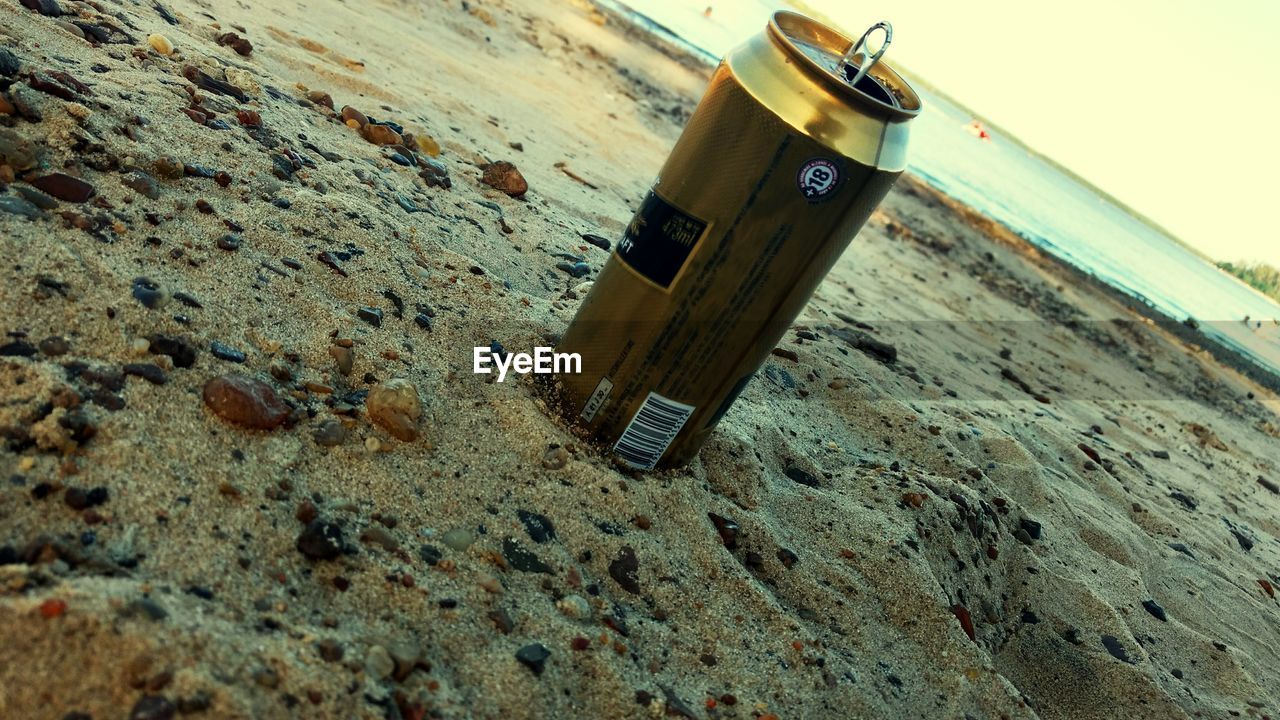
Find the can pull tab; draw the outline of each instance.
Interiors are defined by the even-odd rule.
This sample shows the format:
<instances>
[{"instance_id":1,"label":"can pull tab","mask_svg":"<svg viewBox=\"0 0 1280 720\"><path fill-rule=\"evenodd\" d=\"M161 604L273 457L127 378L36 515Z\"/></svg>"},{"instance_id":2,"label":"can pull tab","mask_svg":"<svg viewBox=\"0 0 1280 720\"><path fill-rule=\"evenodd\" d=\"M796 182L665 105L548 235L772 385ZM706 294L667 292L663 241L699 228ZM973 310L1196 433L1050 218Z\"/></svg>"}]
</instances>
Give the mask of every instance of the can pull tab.
<instances>
[{"instance_id":1,"label":"can pull tab","mask_svg":"<svg viewBox=\"0 0 1280 720\"><path fill-rule=\"evenodd\" d=\"M856 86L880 58L884 55L892 41L893 34L892 25L886 21L881 21L870 27L849 50L842 59L841 67L846 79L850 85ZM873 53L869 54L865 52L867 38L878 29L884 32L884 38L879 48ZM864 52L861 64L855 66L854 59L860 50Z\"/></svg>"}]
</instances>

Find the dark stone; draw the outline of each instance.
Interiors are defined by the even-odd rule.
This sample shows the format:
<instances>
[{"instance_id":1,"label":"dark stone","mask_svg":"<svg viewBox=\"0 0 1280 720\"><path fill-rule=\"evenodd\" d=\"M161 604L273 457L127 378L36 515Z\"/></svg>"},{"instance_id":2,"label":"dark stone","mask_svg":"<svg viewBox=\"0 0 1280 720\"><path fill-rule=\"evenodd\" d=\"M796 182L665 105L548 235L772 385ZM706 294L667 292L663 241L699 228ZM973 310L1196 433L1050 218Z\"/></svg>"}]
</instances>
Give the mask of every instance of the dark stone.
<instances>
[{"instance_id":1,"label":"dark stone","mask_svg":"<svg viewBox=\"0 0 1280 720\"><path fill-rule=\"evenodd\" d=\"M317 519L307 524L298 537L296 543L296 549L307 558L314 560L334 560L343 553L343 537L341 528L337 524Z\"/></svg>"},{"instance_id":2,"label":"dark stone","mask_svg":"<svg viewBox=\"0 0 1280 720\"><path fill-rule=\"evenodd\" d=\"M176 708L166 697L155 695L147 695L139 699L130 712L128 720L172 720L176 712Z\"/></svg>"},{"instance_id":3,"label":"dark stone","mask_svg":"<svg viewBox=\"0 0 1280 720\"><path fill-rule=\"evenodd\" d=\"M54 199L46 194L34 188L23 185L16 185L12 188L24 197L23 198L41 210L55 210L58 206L58 202Z\"/></svg>"},{"instance_id":4,"label":"dark stone","mask_svg":"<svg viewBox=\"0 0 1280 720\"><path fill-rule=\"evenodd\" d=\"M776 555L779 560L786 568L790 568L800 561L797 554L790 550L785 548L779 548Z\"/></svg>"},{"instance_id":5,"label":"dark stone","mask_svg":"<svg viewBox=\"0 0 1280 720\"><path fill-rule=\"evenodd\" d=\"M215 245L220 249L227 251L236 251L241 247L242 241L241 237L236 234L227 234L218 238Z\"/></svg>"},{"instance_id":6,"label":"dark stone","mask_svg":"<svg viewBox=\"0 0 1280 720\"><path fill-rule=\"evenodd\" d=\"M433 331L433 322L431 318L424 313L417 313L414 318L414 322L422 329L429 332Z\"/></svg>"},{"instance_id":7,"label":"dark stone","mask_svg":"<svg viewBox=\"0 0 1280 720\"><path fill-rule=\"evenodd\" d=\"M167 381L167 375L162 369L151 363L131 363L123 366L123 370L124 374L139 377L155 385L164 385Z\"/></svg>"},{"instance_id":8,"label":"dark stone","mask_svg":"<svg viewBox=\"0 0 1280 720\"><path fill-rule=\"evenodd\" d=\"M614 560L610 563L608 570L611 577L625 590L633 594L640 594L641 589L637 575L638 569L638 560L633 549L629 546L623 546Z\"/></svg>"},{"instance_id":9,"label":"dark stone","mask_svg":"<svg viewBox=\"0 0 1280 720\"><path fill-rule=\"evenodd\" d=\"M815 488L819 487L819 481L815 476L803 469L797 466L788 466L785 471L786 476L795 482L804 485Z\"/></svg>"},{"instance_id":10,"label":"dark stone","mask_svg":"<svg viewBox=\"0 0 1280 720\"><path fill-rule=\"evenodd\" d=\"M191 586L186 589L187 593L205 600L212 600L214 597L214 592L209 588L202 586Z\"/></svg>"},{"instance_id":11,"label":"dark stone","mask_svg":"<svg viewBox=\"0 0 1280 720\"><path fill-rule=\"evenodd\" d=\"M11 77L17 74L21 67L21 60L15 56L12 52L5 48L0 48L0 75L7 77Z\"/></svg>"},{"instance_id":12,"label":"dark stone","mask_svg":"<svg viewBox=\"0 0 1280 720\"><path fill-rule=\"evenodd\" d=\"M64 11L55 0L20 0L21 4L28 9L49 17L57 17L63 15Z\"/></svg>"},{"instance_id":13,"label":"dark stone","mask_svg":"<svg viewBox=\"0 0 1280 720\"><path fill-rule=\"evenodd\" d=\"M582 239L594 246L606 251L609 251L611 247L611 243L609 240L597 235L589 233L581 234Z\"/></svg>"},{"instance_id":14,"label":"dark stone","mask_svg":"<svg viewBox=\"0 0 1280 720\"><path fill-rule=\"evenodd\" d=\"M362 320L376 327L381 327L383 318L383 314L380 309L369 307L360 307L357 311L357 316Z\"/></svg>"},{"instance_id":15,"label":"dark stone","mask_svg":"<svg viewBox=\"0 0 1280 720\"><path fill-rule=\"evenodd\" d=\"M1193 559L1196 559L1189 547L1182 543L1169 543L1168 547Z\"/></svg>"},{"instance_id":16,"label":"dark stone","mask_svg":"<svg viewBox=\"0 0 1280 720\"><path fill-rule=\"evenodd\" d=\"M168 355L172 360L175 366L181 368L191 368L196 361L197 351L194 345L184 338L176 336L169 336L158 334L149 337L150 351L154 354Z\"/></svg>"},{"instance_id":17,"label":"dark stone","mask_svg":"<svg viewBox=\"0 0 1280 720\"><path fill-rule=\"evenodd\" d=\"M20 340L15 340L0 346L0 357L30 357L35 355L37 351L36 347L28 342Z\"/></svg>"},{"instance_id":18,"label":"dark stone","mask_svg":"<svg viewBox=\"0 0 1280 720\"><path fill-rule=\"evenodd\" d=\"M503 540L502 548L503 556L514 569L524 572L553 574L552 568L545 563L530 551L524 548L512 538L508 537Z\"/></svg>"},{"instance_id":19,"label":"dark stone","mask_svg":"<svg viewBox=\"0 0 1280 720\"><path fill-rule=\"evenodd\" d=\"M1136 664L1136 661L1129 656L1125 648L1115 636L1109 635L1103 635L1101 638L1102 643L1108 652L1117 659L1130 664Z\"/></svg>"},{"instance_id":20,"label":"dark stone","mask_svg":"<svg viewBox=\"0 0 1280 720\"><path fill-rule=\"evenodd\" d=\"M442 558L442 553L436 546L425 544L420 547L419 554L422 560L429 566L435 566Z\"/></svg>"},{"instance_id":21,"label":"dark stone","mask_svg":"<svg viewBox=\"0 0 1280 720\"><path fill-rule=\"evenodd\" d=\"M1258 484L1274 494L1280 494L1280 485L1261 476L1260 475L1257 479Z\"/></svg>"},{"instance_id":22,"label":"dark stone","mask_svg":"<svg viewBox=\"0 0 1280 720\"><path fill-rule=\"evenodd\" d=\"M155 309L164 303L165 295L158 283L144 277L138 277L133 280L132 287L132 296L148 309Z\"/></svg>"},{"instance_id":23,"label":"dark stone","mask_svg":"<svg viewBox=\"0 0 1280 720\"><path fill-rule=\"evenodd\" d=\"M40 208L35 205L24 198L12 196L0 196L0 212L16 215L30 219L37 219L43 214Z\"/></svg>"},{"instance_id":24,"label":"dark stone","mask_svg":"<svg viewBox=\"0 0 1280 720\"><path fill-rule=\"evenodd\" d=\"M732 519L713 513L708 513L709 518L715 527L725 547L731 551L737 548L737 540L740 529L737 523Z\"/></svg>"},{"instance_id":25,"label":"dark stone","mask_svg":"<svg viewBox=\"0 0 1280 720\"><path fill-rule=\"evenodd\" d=\"M1165 450L1153 450L1151 454L1154 458L1166 460L1170 459L1170 454Z\"/></svg>"},{"instance_id":26,"label":"dark stone","mask_svg":"<svg viewBox=\"0 0 1280 720\"><path fill-rule=\"evenodd\" d=\"M1167 616L1165 610L1157 603L1152 599L1142 601L1142 606L1153 616L1162 621L1167 621Z\"/></svg>"},{"instance_id":27,"label":"dark stone","mask_svg":"<svg viewBox=\"0 0 1280 720\"><path fill-rule=\"evenodd\" d=\"M517 660L528 668L536 675L542 674L546 660L550 657L550 652L545 646L540 643L533 643L522 647L516 652L515 656Z\"/></svg>"},{"instance_id":28,"label":"dark stone","mask_svg":"<svg viewBox=\"0 0 1280 720\"><path fill-rule=\"evenodd\" d=\"M140 170L136 170L127 174L121 179L121 183L150 199L155 200L160 197L160 189L156 180L146 173Z\"/></svg>"},{"instance_id":29,"label":"dark stone","mask_svg":"<svg viewBox=\"0 0 1280 720\"><path fill-rule=\"evenodd\" d=\"M246 355L241 351L217 341L212 341L210 347L210 353L215 357L221 360L237 363L244 363L246 360Z\"/></svg>"},{"instance_id":30,"label":"dark stone","mask_svg":"<svg viewBox=\"0 0 1280 720\"><path fill-rule=\"evenodd\" d=\"M28 181L31 185L51 196L60 200L73 203L83 203L95 195L96 191L92 185L78 178L61 173L53 173Z\"/></svg>"},{"instance_id":31,"label":"dark stone","mask_svg":"<svg viewBox=\"0 0 1280 720\"><path fill-rule=\"evenodd\" d=\"M517 513L519 518L524 525L531 539L536 543L545 543L555 538L555 529L550 520L543 515L519 509Z\"/></svg>"},{"instance_id":32,"label":"dark stone","mask_svg":"<svg viewBox=\"0 0 1280 720\"><path fill-rule=\"evenodd\" d=\"M1030 539L1039 540L1042 535L1042 525L1038 522L1025 518L1021 518L1019 522L1020 529L1025 530Z\"/></svg>"},{"instance_id":33,"label":"dark stone","mask_svg":"<svg viewBox=\"0 0 1280 720\"><path fill-rule=\"evenodd\" d=\"M234 98L241 103L247 103L250 99L241 89L227 82L212 77L194 66L189 65L183 68L183 76L192 83L209 92Z\"/></svg>"},{"instance_id":34,"label":"dark stone","mask_svg":"<svg viewBox=\"0 0 1280 720\"><path fill-rule=\"evenodd\" d=\"M1183 505L1187 510L1194 511L1198 505L1197 501L1192 497L1179 491L1173 491L1168 496Z\"/></svg>"},{"instance_id":35,"label":"dark stone","mask_svg":"<svg viewBox=\"0 0 1280 720\"><path fill-rule=\"evenodd\" d=\"M169 614L166 609L153 600L144 597L132 601L120 612L124 615L130 617L145 617L150 620L155 621L165 620Z\"/></svg>"}]
</instances>

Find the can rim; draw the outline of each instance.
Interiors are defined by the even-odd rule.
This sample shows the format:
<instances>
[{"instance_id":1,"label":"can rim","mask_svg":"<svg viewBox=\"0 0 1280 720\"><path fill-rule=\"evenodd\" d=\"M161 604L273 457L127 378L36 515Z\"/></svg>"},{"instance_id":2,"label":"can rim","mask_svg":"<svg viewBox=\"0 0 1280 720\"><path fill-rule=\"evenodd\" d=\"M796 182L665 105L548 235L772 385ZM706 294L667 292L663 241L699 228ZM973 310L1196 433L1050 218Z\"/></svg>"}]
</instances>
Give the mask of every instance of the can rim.
<instances>
[{"instance_id":1,"label":"can rim","mask_svg":"<svg viewBox=\"0 0 1280 720\"><path fill-rule=\"evenodd\" d=\"M882 60L875 63L869 74L903 97L901 107L886 103L854 87L818 63L794 44L797 39L832 53L836 57L842 57L853 47L853 41L840 31L808 17L792 11L777 11L771 16L768 27L771 36L777 42L808 71L820 77L829 88L848 98L852 99L865 108L896 121L910 120L920 113L922 106L919 96L901 76Z\"/></svg>"}]
</instances>

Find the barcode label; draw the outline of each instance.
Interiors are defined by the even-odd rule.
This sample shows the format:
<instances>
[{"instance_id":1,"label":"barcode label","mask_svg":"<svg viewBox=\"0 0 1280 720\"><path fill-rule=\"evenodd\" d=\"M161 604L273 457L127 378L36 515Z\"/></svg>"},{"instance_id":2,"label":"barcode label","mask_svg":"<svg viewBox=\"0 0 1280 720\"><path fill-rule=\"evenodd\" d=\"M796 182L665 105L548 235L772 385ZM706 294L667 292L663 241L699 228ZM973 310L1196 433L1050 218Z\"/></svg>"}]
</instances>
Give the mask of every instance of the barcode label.
<instances>
[{"instance_id":1,"label":"barcode label","mask_svg":"<svg viewBox=\"0 0 1280 720\"><path fill-rule=\"evenodd\" d=\"M630 422L613 448L614 452L629 466L643 470L652 470L695 409L694 406L682 404L651 392Z\"/></svg>"}]
</instances>

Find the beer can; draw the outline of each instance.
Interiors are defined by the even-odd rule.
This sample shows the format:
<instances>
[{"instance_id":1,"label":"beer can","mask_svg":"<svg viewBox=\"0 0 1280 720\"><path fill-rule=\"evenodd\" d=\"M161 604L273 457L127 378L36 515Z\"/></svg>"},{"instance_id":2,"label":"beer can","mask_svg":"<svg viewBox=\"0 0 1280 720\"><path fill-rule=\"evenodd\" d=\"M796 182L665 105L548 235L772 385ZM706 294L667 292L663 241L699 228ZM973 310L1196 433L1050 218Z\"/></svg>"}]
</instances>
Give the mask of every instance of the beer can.
<instances>
[{"instance_id":1,"label":"beer can","mask_svg":"<svg viewBox=\"0 0 1280 720\"><path fill-rule=\"evenodd\" d=\"M559 410L597 440L607 444L622 463L641 470L680 465L690 461L905 167L909 123L921 110L921 99L897 73L880 61L893 32L886 22L874 26L856 43L831 28L794 12L774 13L765 31L728 53L711 76L710 84L653 184L555 350L580 355L582 372L557 376ZM885 33L878 51L869 53L869 36L878 29Z\"/></svg>"}]
</instances>

